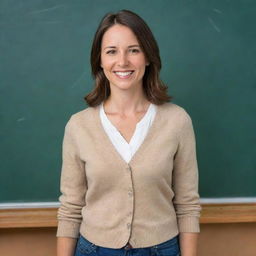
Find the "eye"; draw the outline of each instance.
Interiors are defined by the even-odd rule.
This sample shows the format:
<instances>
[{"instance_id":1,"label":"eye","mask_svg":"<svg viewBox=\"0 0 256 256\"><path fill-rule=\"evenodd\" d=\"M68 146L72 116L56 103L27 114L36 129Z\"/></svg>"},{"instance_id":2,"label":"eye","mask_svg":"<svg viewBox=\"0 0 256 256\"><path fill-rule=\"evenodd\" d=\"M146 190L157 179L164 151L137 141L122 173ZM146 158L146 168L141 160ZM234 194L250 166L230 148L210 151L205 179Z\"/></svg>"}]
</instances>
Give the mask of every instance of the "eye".
<instances>
[{"instance_id":1,"label":"eye","mask_svg":"<svg viewBox=\"0 0 256 256\"><path fill-rule=\"evenodd\" d=\"M129 50L131 53L139 53L140 51L140 50L136 48L133 48Z\"/></svg>"},{"instance_id":2,"label":"eye","mask_svg":"<svg viewBox=\"0 0 256 256\"><path fill-rule=\"evenodd\" d=\"M106 52L107 53L105 54L112 55L116 53L116 50L109 50Z\"/></svg>"}]
</instances>

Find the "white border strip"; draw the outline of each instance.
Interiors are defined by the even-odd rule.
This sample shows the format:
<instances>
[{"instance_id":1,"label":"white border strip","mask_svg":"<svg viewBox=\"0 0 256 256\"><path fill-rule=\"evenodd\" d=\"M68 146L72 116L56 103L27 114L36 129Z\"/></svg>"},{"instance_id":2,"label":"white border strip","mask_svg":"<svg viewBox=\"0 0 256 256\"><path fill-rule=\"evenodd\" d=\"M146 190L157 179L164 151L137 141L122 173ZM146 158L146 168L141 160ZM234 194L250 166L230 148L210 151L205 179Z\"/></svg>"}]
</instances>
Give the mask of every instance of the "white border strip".
<instances>
[{"instance_id":1,"label":"white border strip","mask_svg":"<svg viewBox=\"0 0 256 256\"><path fill-rule=\"evenodd\" d=\"M61 205L60 204L59 202L24 202L22 203L0 203L0 209L16 209L35 208L57 208ZM200 198L200 203L203 204L219 204L224 203L228 204L237 203L256 203L256 197L238 197L234 198Z\"/></svg>"},{"instance_id":2,"label":"white border strip","mask_svg":"<svg viewBox=\"0 0 256 256\"><path fill-rule=\"evenodd\" d=\"M60 203L58 202L31 202L27 203L25 202L23 203L0 203L0 209L17 209L34 208L56 208L60 206Z\"/></svg>"},{"instance_id":3,"label":"white border strip","mask_svg":"<svg viewBox=\"0 0 256 256\"><path fill-rule=\"evenodd\" d=\"M200 203L205 204L219 204L224 203L228 204L239 203L256 203L256 197L238 197L234 198L200 198Z\"/></svg>"}]
</instances>

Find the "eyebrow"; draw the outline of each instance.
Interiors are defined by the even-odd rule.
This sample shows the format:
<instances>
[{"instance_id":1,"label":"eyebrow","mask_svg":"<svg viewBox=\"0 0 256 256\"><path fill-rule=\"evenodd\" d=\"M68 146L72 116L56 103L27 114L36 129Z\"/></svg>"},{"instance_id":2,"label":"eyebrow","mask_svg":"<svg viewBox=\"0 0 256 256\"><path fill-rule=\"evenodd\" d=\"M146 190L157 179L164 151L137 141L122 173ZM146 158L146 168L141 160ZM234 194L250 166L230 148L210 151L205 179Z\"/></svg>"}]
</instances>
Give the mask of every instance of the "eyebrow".
<instances>
[{"instance_id":1,"label":"eyebrow","mask_svg":"<svg viewBox=\"0 0 256 256\"><path fill-rule=\"evenodd\" d=\"M132 45L128 46L128 48L139 47L141 46L138 45ZM103 49L105 50L107 48L117 48L114 46L108 46Z\"/></svg>"}]
</instances>

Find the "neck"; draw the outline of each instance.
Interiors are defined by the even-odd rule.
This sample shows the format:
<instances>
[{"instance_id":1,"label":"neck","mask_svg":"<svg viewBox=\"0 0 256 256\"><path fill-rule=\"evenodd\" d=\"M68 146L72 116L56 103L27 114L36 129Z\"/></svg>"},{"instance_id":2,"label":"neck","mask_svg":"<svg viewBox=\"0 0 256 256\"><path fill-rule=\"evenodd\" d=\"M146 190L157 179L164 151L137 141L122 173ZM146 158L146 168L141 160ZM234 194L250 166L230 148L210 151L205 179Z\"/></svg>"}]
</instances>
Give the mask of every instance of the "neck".
<instances>
[{"instance_id":1,"label":"neck","mask_svg":"<svg viewBox=\"0 0 256 256\"><path fill-rule=\"evenodd\" d=\"M135 113L140 112L146 111L150 103L146 98L143 94L143 96L139 95L119 95L111 94L108 99L104 102L104 108L106 112L111 113L115 113L123 115L131 115Z\"/></svg>"}]
</instances>

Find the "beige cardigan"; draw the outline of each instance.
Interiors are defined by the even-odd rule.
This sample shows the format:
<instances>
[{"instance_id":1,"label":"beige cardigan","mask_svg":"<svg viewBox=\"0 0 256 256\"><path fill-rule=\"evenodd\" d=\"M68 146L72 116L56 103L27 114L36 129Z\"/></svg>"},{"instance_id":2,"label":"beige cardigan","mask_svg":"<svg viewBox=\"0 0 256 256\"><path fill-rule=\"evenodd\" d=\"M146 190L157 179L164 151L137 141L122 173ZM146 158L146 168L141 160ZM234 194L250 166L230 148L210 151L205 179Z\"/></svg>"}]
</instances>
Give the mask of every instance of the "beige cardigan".
<instances>
[{"instance_id":1,"label":"beige cardigan","mask_svg":"<svg viewBox=\"0 0 256 256\"><path fill-rule=\"evenodd\" d=\"M143 142L128 164L123 159L116 150L102 126L99 114L99 107L89 107L71 116L70 120L66 124L63 142L63 149L62 162L60 207L58 211L58 225L57 236L78 238L80 232L83 236L96 245L112 248L122 248L128 241L135 248L152 246L164 242L181 232L199 232L199 219L201 207L199 203L198 184L198 172L195 139L191 118L184 109L172 103L165 103L158 106L156 116Z\"/></svg>"}]
</instances>

